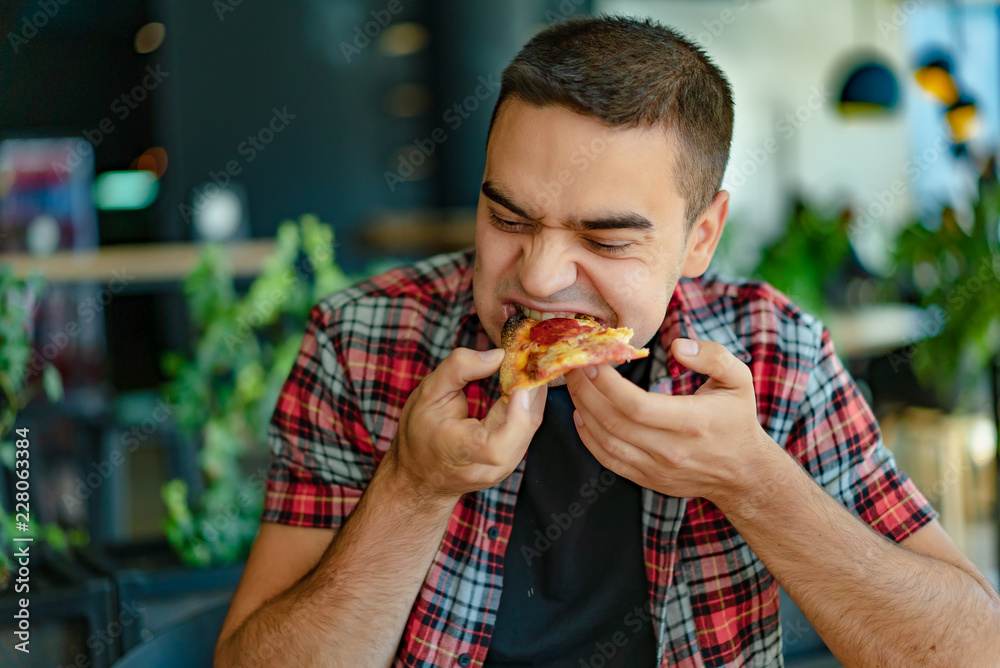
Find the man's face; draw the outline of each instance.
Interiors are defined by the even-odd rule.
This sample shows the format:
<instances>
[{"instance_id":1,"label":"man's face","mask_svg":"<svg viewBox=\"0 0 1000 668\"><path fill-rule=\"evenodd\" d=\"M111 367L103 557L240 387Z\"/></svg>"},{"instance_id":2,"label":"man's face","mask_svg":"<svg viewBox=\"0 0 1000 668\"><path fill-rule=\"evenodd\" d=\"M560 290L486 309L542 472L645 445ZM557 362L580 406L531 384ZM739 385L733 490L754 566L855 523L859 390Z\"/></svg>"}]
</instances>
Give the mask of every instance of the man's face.
<instances>
[{"instance_id":1,"label":"man's face","mask_svg":"<svg viewBox=\"0 0 1000 668\"><path fill-rule=\"evenodd\" d=\"M593 119L556 106L535 107L515 100L507 103L497 119L488 145L485 172L477 211L474 295L478 314L490 338L498 347L503 324L519 307L566 317L582 314L593 316L605 326L631 327L635 333L632 343L638 347L649 342L662 324L670 298L680 275L698 276L705 270L718 238L710 213L721 214L719 233L728 205L723 192L709 208L710 215L689 231L685 230L685 203L674 187L672 169L675 159L675 146L660 129L612 129Z\"/></svg>"}]
</instances>

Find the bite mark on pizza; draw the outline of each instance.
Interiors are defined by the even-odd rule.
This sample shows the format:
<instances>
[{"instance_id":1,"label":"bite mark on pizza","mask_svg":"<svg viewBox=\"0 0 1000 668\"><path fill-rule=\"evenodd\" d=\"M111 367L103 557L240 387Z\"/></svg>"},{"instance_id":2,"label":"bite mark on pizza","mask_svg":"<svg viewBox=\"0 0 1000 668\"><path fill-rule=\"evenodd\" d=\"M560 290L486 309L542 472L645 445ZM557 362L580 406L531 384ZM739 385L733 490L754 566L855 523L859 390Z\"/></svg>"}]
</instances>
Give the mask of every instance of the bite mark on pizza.
<instances>
[{"instance_id":1,"label":"bite mark on pizza","mask_svg":"<svg viewBox=\"0 0 1000 668\"><path fill-rule=\"evenodd\" d=\"M635 332L630 328L605 328L593 319L557 317L539 321L515 312L504 324L500 342L506 354L500 368L500 380L503 398L507 400L518 389L529 389L546 384L572 369L609 362L620 363L649 356L649 349L637 349L628 344Z\"/></svg>"}]
</instances>

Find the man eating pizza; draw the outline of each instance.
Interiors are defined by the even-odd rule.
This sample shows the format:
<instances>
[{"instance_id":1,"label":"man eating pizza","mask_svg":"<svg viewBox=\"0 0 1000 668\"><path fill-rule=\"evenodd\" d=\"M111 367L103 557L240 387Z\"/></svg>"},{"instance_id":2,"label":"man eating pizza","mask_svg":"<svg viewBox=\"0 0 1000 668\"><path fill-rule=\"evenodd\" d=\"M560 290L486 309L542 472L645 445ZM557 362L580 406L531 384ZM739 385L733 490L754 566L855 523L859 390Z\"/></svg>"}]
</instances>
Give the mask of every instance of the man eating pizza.
<instances>
[{"instance_id":1,"label":"man eating pizza","mask_svg":"<svg viewBox=\"0 0 1000 668\"><path fill-rule=\"evenodd\" d=\"M216 648L216 666L708 666L781 666L778 585L789 592L839 659L851 666L1000 665L1000 597L941 529L934 510L885 449L872 413L838 360L823 326L765 283L724 280L707 270L728 215L729 194L720 189L732 137L733 106L729 83L703 52L674 31L647 20L595 16L554 25L535 36L506 69L489 133L473 251L430 258L329 296L314 307L298 358L277 402L269 432L273 453L262 524ZM613 364L517 362L546 342L577 347L593 330L618 332L637 353L610 354ZM549 383L539 367L563 374ZM542 380L517 385L519 374ZM504 393L498 372L507 363Z\"/></svg>"}]
</instances>

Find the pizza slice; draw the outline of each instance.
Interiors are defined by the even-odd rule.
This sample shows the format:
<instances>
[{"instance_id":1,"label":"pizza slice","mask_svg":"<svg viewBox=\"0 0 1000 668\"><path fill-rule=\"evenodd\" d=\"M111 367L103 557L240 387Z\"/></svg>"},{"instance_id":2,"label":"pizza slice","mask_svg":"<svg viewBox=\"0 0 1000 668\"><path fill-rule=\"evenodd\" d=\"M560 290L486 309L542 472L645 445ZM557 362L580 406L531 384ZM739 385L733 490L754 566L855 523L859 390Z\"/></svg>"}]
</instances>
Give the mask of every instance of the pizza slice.
<instances>
[{"instance_id":1,"label":"pizza slice","mask_svg":"<svg viewBox=\"0 0 1000 668\"><path fill-rule=\"evenodd\" d=\"M631 328L604 328L597 321L581 318L552 318L540 321L515 313L505 322L500 340L506 354L499 371L503 399L508 399L519 388L529 389L546 384L574 368L609 362L621 363L648 356L649 349L637 349L628 344L634 333Z\"/></svg>"}]
</instances>

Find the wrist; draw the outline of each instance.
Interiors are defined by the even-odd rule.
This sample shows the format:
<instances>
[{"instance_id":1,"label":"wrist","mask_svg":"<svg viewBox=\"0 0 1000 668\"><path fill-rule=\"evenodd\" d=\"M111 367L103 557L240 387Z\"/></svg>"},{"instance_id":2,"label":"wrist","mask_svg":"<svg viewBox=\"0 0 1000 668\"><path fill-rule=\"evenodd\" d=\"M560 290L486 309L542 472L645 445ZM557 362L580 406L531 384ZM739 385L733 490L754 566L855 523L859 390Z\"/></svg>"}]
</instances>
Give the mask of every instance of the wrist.
<instances>
[{"instance_id":1,"label":"wrist","mask_svg":"<svg viewBox=\"0 0 1000 668\"><path fill-rule=\"evenodd\" d=\"M739 517L751 519L769 511L769 507L780 498L780 489L787 484L791 476L799 473L797 464L780 445L771 438L763 428L758 428L758 432L746 447L748 452L745 462L726 492L713 502L728 517Z\"/></svg>"},{"instance_id":2,"label":"wrist","mask_svg":"<svg viewBox=\"0 0 1000 668\"><path fill-rule=\"evenodd\" d=\"M405 500L407 506L431 511L438 510L452 510L462 494L443 492L430 481L424 480L414 474L401 464L395 444L389 449L380 463L375 475L384 483L392 498L399 500Z\"/></svg>"}]
</instances>

